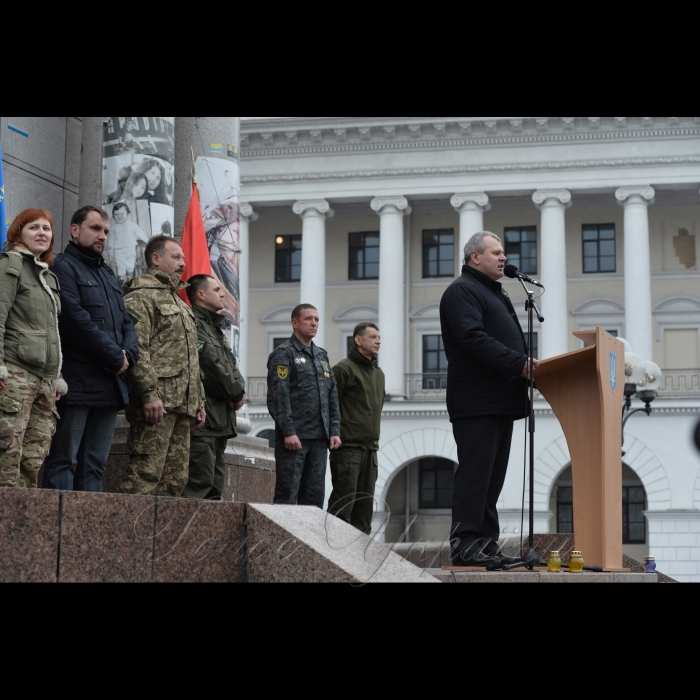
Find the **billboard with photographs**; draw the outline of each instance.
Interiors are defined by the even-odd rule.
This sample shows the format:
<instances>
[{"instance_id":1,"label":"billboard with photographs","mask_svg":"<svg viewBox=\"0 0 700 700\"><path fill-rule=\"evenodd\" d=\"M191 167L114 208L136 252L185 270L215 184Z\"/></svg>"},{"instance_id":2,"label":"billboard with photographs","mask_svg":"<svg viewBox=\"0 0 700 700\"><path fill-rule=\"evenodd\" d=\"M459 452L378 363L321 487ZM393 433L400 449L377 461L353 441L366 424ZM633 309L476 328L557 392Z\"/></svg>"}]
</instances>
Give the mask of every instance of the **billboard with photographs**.
<instances>
[{"instance_id":1,"label":"billboard with photographs","mask_svg":"<svg viewBox=\"0 0 700 700\"><path fill-rule=\"evenodd\" d=\"M240 260L240 170L237 162L224 158L209 158L199 157L196 162L196 174L199 186L201 205L207 241L210 252L213 275L220 281L225 289L227 316L232 324L231 333L231 343L236 357L240 357L239 349L240 341L240 284L239 280Z\"/></svg>"},{"instance_id":2,"label":"billboard with photographs","mask_svg":"<svg viewBox=\"0 0 700 700\"><path fill-rule=\"evenodd\" d=\"M103 163L103 204L110 217L111 230L104 258L122 284L146 272L144 255L146 246L151 237L162 234L174 236L174 117L110 117L104 126Z\"/></svg>"}]
</instances>

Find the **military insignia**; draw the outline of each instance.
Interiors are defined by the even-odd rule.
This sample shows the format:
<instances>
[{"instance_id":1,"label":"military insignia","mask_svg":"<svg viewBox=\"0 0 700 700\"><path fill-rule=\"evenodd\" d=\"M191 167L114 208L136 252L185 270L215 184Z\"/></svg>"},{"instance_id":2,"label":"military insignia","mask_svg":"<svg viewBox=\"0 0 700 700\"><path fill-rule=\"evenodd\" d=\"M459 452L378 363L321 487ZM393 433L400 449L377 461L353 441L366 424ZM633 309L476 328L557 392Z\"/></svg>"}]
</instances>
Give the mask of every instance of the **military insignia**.
<instances>
[{"instance_id":1,"label":"military insignia","mask_svg":"<svg viewBox=\"0 0 700 700\"><path fill-rule=\"evenodd\" d=\"M203 351L205 347L205 342L201 342L201 341L197 343L197 349L199 354L201 354Z\"/></svg>"},{"instance_id":2,"label":"military insignia","mask_svg":"<svg viewBox=\"0 0 700 700\"><path fill-rule=\"evenodd\" d=\"M281 381L285 381L288 379L289 375L289 368L286 366L278 366L277 370L278 376Z\"/></svg>"},{"instance_id":3,"label":"military insignia","mask_svg":"<svg viewBox=\"0 0 700 700\"><path fill-rule=\"evenodd\" d=\"M126 302L124 303L128 303L134 300L136 298L133 295L126 297L124 301Z\"/></svg>"},{"instance_id":4,"label":"military insignia","mask_svg":"<svg viewBox=\"0 0 700 700\"><path fill-rule=\"evenodd\" d=\"M302 363L302 359L300 358L296 358L295 361L296 365L301 365Z\"/></svg>"},{"instance_id":5,"label":"military insignia","mask_svg":"<svg viewBox=\"0 0 700 700\"><path fill-rule=\"evenodd\" d=\"M306 362L307 362L305 358L302 358L301 360L302 364L306 364Z\"/></svg>"}]
</instances>

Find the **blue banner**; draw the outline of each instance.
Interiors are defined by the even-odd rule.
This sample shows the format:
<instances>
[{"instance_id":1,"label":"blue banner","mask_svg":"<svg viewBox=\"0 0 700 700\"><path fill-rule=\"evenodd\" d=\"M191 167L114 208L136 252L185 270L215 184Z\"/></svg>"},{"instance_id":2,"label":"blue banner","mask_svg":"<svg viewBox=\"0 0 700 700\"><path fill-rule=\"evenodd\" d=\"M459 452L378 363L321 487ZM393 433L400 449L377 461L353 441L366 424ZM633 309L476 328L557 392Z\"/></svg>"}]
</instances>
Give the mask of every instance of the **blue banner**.
<instances>
[{"instance_id":1,"label":"blue banner","mask_svg":"<svg viewBox=\"0 0 700 700\"><path fill-rule=\"evenodd\" d=\"M5 201L5 195L4 180L2 158L2 148L0 144L0 253L3 249L6 241L7 221Z\"/></svg>"}]
</instances>

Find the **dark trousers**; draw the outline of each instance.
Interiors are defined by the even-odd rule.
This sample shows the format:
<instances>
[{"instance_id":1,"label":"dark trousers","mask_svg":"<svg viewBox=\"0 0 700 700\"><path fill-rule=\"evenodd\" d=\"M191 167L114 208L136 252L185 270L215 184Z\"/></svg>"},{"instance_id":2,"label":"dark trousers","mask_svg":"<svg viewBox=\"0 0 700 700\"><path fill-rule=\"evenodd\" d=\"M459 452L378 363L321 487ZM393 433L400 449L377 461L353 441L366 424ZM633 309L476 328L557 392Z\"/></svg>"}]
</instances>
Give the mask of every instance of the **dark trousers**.
<instances>
[{"instance_id":1,"label":"dark trousers","mask_svg":"<svg viewBox=\"0 0 700 700\"><path fill-rule=\"evenodd\" d=\"M331 470L333 482L333 490L329 503L328 512L366 534L371 535L374 510L374 501L375 489L378 478L378 452L360 448L342 448L331 453Z\"/></svg>"},{"instance_id":2,"label":"dark trousers","mask_svg":"<svg viewBox=\"0 0 700 700\"><path fill-rule=\"evenodd\" d=\"M459 467L455 476L453 508L452 557L455 561L462 555L473 555L483 550L487 553L495 553L500 535L500 528L497 506L505 481L510 455L514 423L512 419L496 417L476 417L453 422L453 429L459 456Z\"/></svg>"},{"instance_id":3,"label":"dark trousers","mask_svg":"<svg viewBox=\"0 0 700 700\"><path fill-rule=\"evenodd\" d=\"M274 505L285 505L314 506L323 510L325 499L325 483L328 460L328 440L302 440L302 450L296 451L285 450L284 439L278 437L276 449L276 463L277 475Z\"/></svg>"},{"instance_id":4,"label":"dark trousers","mask_svg":"<svg viewBox=\"0 0 700 700\"><path fill-rule=\"evenodd\" d=\"M183 498L199 500L213 500L222 498L225 478L225 453L229 438L213 437L199 437L194 435L191 437L189 467L189 481L182 495Z\"/></svg>"},{"instance_id":5,"label":"dark trousers","mask_svg":"<svg viewBox=\"0 0 700 700\"><path fill-rule=\"evenodd\" d=\"M103 489L103 477L115 430L118 412L116 408L95 408L66 405L59 401L57 408L60 418L44 471L43 488L56 490L101 493Z\"/></svg>"}]
</instances>

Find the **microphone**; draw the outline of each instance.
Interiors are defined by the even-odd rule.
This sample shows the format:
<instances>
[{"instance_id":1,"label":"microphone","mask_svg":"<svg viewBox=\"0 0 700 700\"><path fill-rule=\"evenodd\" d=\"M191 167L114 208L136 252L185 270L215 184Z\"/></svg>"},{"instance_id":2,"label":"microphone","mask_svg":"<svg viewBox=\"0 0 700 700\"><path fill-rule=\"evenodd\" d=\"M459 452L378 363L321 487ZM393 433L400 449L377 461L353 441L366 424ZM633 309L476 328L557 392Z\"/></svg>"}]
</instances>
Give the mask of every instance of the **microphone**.
<instances>
[{"instance_id":1,"label":"microphone","mask_svg":"<svg viewBox=\"0 0 700 700\"><path fill-rule=\"evenodd\" d=\"M529 284L545 289L545 287L527 275L521 272L516 266L512 265L505 266L504 272L505 276L511 279L519 279Z\"/></svg>"}]
</instances>

